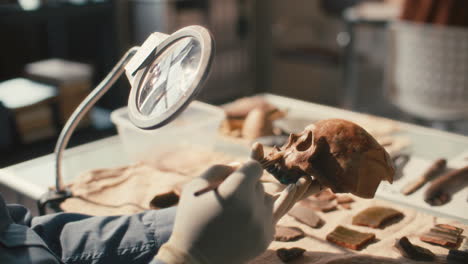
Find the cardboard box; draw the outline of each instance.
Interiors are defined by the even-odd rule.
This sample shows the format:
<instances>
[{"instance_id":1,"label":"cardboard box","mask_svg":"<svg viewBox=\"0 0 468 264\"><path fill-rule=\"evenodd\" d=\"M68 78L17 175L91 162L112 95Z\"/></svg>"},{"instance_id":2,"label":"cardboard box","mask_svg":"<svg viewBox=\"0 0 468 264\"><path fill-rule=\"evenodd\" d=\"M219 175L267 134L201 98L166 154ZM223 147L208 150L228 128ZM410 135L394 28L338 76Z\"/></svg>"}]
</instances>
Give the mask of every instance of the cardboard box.
<instances>
[{"instance_id":1,"label":"cardboard box","mask_svg":"<svg viewBox=\"0 0 468 264\"><path fill-rule=\"evenodd\" d=\"M58 90L58 100L60 121L63 126L76 108L91 90L92 82L91 83L93 70L91 65L59 59L51 59L32 63L25 65L25 73L29 78L56 86ZM89 115L86 115L80 125L80 127L89 123Z\"/></svg>"},{"instance_id":2,"label":"cardboard box","mask_svg":"<svg viewBox=\"0 0 468 264\"><path fill-rule=\"evenodd\" d=\"M55 87L43 84L22 78L17 78L0 83L0 100L14 115L16 130L20 139L24 143L28 143L56 135L56 125L55 125L51 106L57 100L57 92Z\"/></svg>"}]
</instances>

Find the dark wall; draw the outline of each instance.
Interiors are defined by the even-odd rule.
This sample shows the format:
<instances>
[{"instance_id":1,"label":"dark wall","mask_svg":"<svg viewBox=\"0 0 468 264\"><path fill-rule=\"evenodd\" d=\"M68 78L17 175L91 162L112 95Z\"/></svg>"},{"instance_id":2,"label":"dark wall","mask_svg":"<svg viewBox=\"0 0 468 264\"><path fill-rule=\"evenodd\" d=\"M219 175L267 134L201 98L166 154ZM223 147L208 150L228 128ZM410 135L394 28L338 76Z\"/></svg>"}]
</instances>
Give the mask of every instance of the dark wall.
<instances>
[{"instance_id":1,"label":"dark wall","mask_svg":"<svg viewBox=\"0 0 468 264\"><path fill-rule=\"evenodd\" d=\"M114 6L111 1L108 2L79 5L62 4L50 6L45 6L33 11L25 11L15 5L0 5L0 81L23 75L24 64L48 58L59 58L91 64L94 68L94 84L98 83L110 70L119 59L114 12ZM126 88L121 87L110 91L99 103L108 108L114 108L124 103L126 99Z\"/></svg>"}]
</instances>

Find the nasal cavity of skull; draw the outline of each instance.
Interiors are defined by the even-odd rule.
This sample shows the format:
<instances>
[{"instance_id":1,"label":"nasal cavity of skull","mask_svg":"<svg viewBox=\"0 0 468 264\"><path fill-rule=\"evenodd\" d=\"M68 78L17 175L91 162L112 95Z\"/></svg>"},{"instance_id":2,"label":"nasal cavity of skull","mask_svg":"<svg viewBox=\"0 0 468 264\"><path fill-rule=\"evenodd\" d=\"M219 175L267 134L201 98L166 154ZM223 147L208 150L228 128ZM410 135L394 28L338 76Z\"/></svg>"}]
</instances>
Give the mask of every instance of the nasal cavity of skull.
<instances>
[{"instance_id":1,"label":"nasal cavity of skull","mask_svg":"<svg viewBox=\"0 0 468 264\"><path fill-rule=\"evenodd\" d=\"M313 136L311 131L308 131L308 133L303 135L298 139L298 143L296 146L296 150L301 152L304 151L308 150L312 145L313 143Z\"/></svg>"}]
</instances>

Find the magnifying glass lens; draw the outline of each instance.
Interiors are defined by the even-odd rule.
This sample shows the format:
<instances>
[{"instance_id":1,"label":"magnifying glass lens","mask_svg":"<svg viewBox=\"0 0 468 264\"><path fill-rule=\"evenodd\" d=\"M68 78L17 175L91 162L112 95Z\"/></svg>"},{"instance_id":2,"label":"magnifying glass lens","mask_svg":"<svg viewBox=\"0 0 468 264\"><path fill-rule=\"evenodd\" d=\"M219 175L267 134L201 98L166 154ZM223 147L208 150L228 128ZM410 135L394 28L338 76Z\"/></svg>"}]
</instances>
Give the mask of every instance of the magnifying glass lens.
<instances>
[{"instance_id":1,"label":"magnifying glass lens","mask_svg":"<svg viewBox=\"0 0 468 264\"><path fill-rule=\"evenodd\" d=\"M147 71L138 88L137 95L137 109L142 115L147 116L162 115L182 99L183 96L187 96L186 92L193 82L200 66L201 58L201 48L200 43L194 38L190 37L186 37L178 40L164 50L152 64L148 67Z\"/></svg>"}]
</instances>

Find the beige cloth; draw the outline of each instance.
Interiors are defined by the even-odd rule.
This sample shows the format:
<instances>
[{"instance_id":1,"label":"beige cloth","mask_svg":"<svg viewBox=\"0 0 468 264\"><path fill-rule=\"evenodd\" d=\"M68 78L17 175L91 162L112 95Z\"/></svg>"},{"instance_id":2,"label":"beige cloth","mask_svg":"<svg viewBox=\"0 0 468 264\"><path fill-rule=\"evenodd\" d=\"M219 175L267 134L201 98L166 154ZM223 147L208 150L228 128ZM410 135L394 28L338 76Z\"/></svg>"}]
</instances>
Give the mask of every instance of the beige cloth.
<instances>
[{"instance_id":1,"label":"beige cloth","mask_svg":"<svg viewBox=\"0 0 468 264\"><path fill-rule=\"evenodd\" d=\"M63 211L95 215L116 215L137 213L149 209L149 202L157 195L171 191L178 185L182 184L199 175L214 164L227 164L234 161L240 161L224 154L205 149L192 147L188 148L163 151L150 157L142 162L123 167L92 170L81 174L73 183L68 185L74 197L66 200L60 206ZM261 179L264 182L271 182L266 188L268 192L273 193L281 190L282 186L269 174L265 172Z\"/></svg>"},{"instance_id":2,"label":"beige cloth","mask_svg":"<svg viewBox=\"0 0 468 264\"><path fill-rule=\"evenodd\" d=\"M59 206L66 212L73 212L94 215L116 215L137 213L149 208L149 203L156 195L172 191L177 184L182 184L199 175L206 169L215 164L227 164L235 159L221 153L217 153L210 150L192 147L191 148L164 150L142 162L124 167L92 170L82 174L68 187L72 192L74 197L66 200Z\"/></svg>"},{"instance_id":3,"label":"beige cloth","mask_svg":"<svg viewBox=\"0 0 468 264\"><path fill-rule=\"evenodd\" d=\"M326 223L319 229L311 228L298 222L291 217L287 215L280 220L279 225L300 227L306 234L306 237L294 242L282 242L274 241L265 253L254 260L250 264L277 263L282 263L280 259L276 256L276 249L284 247L288 248L295 247L300 247L306 250L304 257L290 263L312 263L317 264L354 263L358 264L373 263L446 263L445 259L449 249L421 242L418 235L430 229L434 224L441 223L449 223L467 230L468 226L449 219L439 218L422 213L415 210L395 205L391 203L378 200L369 200L363 199L353 196L356 202L351 204L352 210L339 209L335 211L327 213L318 213ZM405 214L404 218L400 221L383 229L375 229L367 227L357 226L351 225L352 217L362 210L374 205L387 206L399 210ZM352 250L335 245L326 241L326 235L334 229L337 225L342 225L355 230L363 232L372 232L376 234L377 242L370 244L360 251ZM407 236L412 243L429 249L437 255L437 262L429 262L413 261L403 257L393 247L395 240L403 236ZM467 231L462 234L466 235Z\"/></svg>"},{"instance_id":4,"label":"beige cloth","mask_svg":"<svg viewBox=\"0 0 468 264\"><path fill-rule=\"evenodd\" d=\"M149 203L155 195L173 190L174 185L190 179L186 176L171 172L164 172L142 163L125 167L110 169L103 169L86 172L79 177L76 182L70 185L70 189L75 197L80 198L70 198L64 201L61 205L62 210L69 212L73 212L94 215L115 215L136 213L149 208Z\"/></svg>"}]
</instances>

